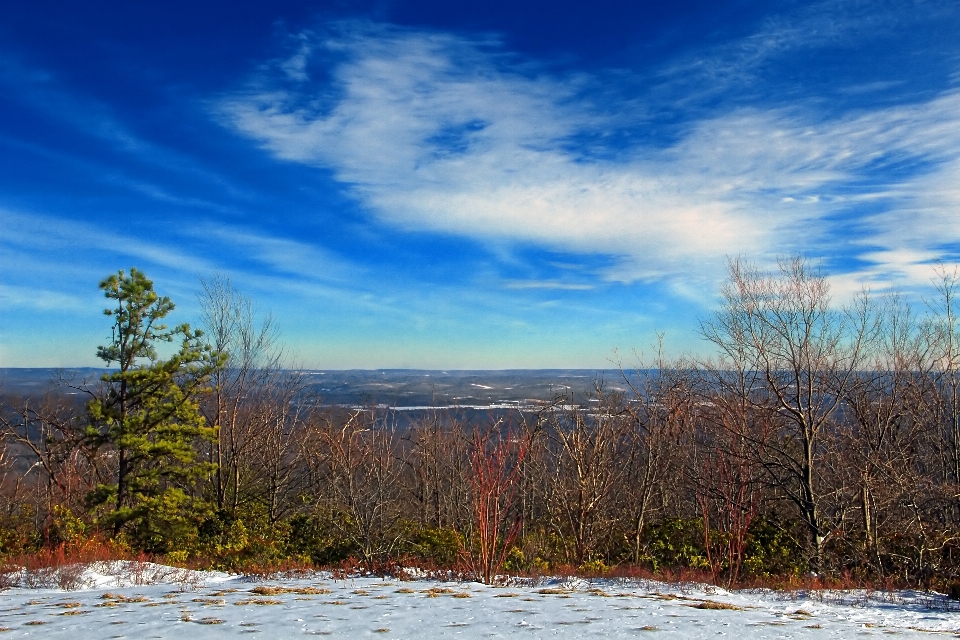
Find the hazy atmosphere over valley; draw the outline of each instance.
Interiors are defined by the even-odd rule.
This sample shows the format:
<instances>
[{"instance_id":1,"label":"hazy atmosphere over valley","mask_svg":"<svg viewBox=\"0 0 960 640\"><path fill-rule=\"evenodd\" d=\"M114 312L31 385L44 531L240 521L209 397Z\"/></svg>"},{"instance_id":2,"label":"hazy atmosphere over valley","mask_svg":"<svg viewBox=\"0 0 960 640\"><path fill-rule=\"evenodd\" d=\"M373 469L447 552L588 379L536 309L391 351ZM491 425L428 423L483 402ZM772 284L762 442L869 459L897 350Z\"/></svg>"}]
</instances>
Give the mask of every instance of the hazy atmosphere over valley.
<instances>
[{"instance_id":1,"label":"hazy atmosphere over valley","mask_svg":"<svg viewBox=\"0 0 960 640\"><path fill-rule=\"evenodd\" d=\"M310 369L391 368L611 368L615 348L629 362L634 348L648 352L662 331L668 353L708 353L697 323L715 308L730 256L771 267L778 256L803 254L829 274L834 300L843 303L865 286L875 292L899 291L919 309L931 295L935 265L953 265L960 249L960 12L954 1L594 2L589 3L392 1L324 2L35 2L3 3L0 16L0 367L99 367L94 347L107 338L99 280L135 265L178 304L172 320L197 323L199 279L221 274L275 319L292 362Z\"/></svg>"}]
</instances>

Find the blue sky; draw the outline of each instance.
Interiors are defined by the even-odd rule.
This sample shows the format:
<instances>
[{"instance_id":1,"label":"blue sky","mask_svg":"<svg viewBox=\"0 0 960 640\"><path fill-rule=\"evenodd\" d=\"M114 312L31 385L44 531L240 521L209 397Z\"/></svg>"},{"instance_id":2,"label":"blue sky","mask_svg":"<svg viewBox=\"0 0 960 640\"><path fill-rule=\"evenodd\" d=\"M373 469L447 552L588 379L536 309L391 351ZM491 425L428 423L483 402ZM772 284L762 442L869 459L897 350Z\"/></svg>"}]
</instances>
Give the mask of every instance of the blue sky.
<instances>
[{"instance_id":1,"label":"blue sky","mask_svg":"<svg viewBox=\"0 0 960 640\"><path fill-rule=\"evenodd\" d=\"M701 352L696 326L714 307L729 255L765 265L799 252L824 265L839 303L864 286L874 291L899 290L921 305L938 261L953 265L960 253L960 6L954 1L872 1L594 2L568 6L554 2L61 2L38 0L0 6L0 366L96 366L95 349L110 335L97 282L112 271L137 265L178 305L175 321L196 321L199 280L220 273L274 317L296 362L310 368L491 368L608 367L615 350L649 350L661 331L669 353Z\"/></svg>"}]
</instances>

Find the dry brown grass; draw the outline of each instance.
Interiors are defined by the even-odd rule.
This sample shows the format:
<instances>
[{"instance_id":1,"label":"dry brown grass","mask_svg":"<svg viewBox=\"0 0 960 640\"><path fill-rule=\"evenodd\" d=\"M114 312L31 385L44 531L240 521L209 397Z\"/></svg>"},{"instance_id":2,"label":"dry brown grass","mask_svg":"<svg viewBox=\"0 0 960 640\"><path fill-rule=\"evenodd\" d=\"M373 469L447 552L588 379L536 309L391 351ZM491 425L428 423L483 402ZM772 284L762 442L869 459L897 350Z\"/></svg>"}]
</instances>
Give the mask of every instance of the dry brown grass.
<instances>
[{"instance_id":1,"label":"dry brown grass","mask_svg":"<svg viewBox=\"0 0 960 640\"><path fill-rule=\"evenodd\" d=\"M687 605L697 609L712 610L735 610L739 611L744 609L743 608L733 604L709 600L702 600L694 604Z\"/></svg>"},{"instance_id":2,"label":"dry brown grass","mask_svg":"<svg viewBox=\"0 0 960 640\"><path fill-rule=\"evenodd\" d=\"M121 594L117 594L106 592L100 596L100 599L108 601L97 606L110 606L111 604L132 603L138 603L149 602L148 598L144 596L125 596Z\"/></svg>"},{"instance_id":3,"label":"dry brown grass","mask_svg":"<svg viewBox=\"0 0 960 640\"><path fill-rule=\"evenodd\" d=\"M239 600L233 603L233 604L238 606L251 605L270 606L268 605L279 605L284 604L282 600L269 599L263 598L253 598L249 599Z\"/></svg>"},{"instance_id":4,"label":"dry brown grass","mask_svg":"<svg viewBox=\"0 0 960 640\"><path fill-rule=\"evenodd\" d=\"M250 592L259 595L278 595L285 594L308 595L323 595L332 593L331 589L312 587L287 587L260 585L250 590Z\"/></svg>"},{"instance_id":5,"label":"dry brown grass","mask_svg":"<svg viewBox=\"0 0 960 640\"><path fill-rule=\"evenodd\" d=\"M329 589L325 589L317 587L280 587L269 585L260 585L250 589L250 593L254 593L259 596L278 596L287 593L292 593L301 596L312 596L325 595L329 593L334 593Z\"/></svg>"}]
</instances>

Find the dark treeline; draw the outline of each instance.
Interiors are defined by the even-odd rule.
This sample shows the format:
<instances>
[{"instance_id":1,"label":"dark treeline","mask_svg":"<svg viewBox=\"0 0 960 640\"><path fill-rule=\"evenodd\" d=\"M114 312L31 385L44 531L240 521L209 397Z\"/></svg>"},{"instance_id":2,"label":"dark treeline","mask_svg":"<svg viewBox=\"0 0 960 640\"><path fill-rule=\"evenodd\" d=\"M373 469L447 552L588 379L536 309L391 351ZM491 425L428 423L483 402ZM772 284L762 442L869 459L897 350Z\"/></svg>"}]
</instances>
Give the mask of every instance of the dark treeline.
<instances>
[{"instance_id":1,"label":"dark treeline","mask_svg":"<svg viewBox=\"0 0 960 640\"><path fill-rule=\"evenodd\" d=\"M727 584L809 574L930 587L950 584L960 572L960 342L956 314L956 273L937 271L938 296L919 315L895 297L858 296L844 309L832 303L826 278L797 257L770 274L733 260L719 310L701 323L701 335L716 348L713 358L639 361L616 381L599 381L590 397L556 397L535 411L502 412L485 420L463 420L454 410L438 409L401 424L389 410L324 406L282 356L271 321L257 321L252 304L221 279L204 284L202 333L183 325L170 329L161 323L174 304L154 294L152 283L136 270L111 276L100 285L111 302L112 340L97 355L118 367L96 382L64 379L44 398L2 401L2 553L9 556L92 538L173 561L228 568L296 562L331 566L350 559L374 572L398 564L453 568L490 582L500 572L607 571L617 566L659 570L697 569ZM171 343L169 357L158 356L159 343Z\"/></svg>"}]
</instances>

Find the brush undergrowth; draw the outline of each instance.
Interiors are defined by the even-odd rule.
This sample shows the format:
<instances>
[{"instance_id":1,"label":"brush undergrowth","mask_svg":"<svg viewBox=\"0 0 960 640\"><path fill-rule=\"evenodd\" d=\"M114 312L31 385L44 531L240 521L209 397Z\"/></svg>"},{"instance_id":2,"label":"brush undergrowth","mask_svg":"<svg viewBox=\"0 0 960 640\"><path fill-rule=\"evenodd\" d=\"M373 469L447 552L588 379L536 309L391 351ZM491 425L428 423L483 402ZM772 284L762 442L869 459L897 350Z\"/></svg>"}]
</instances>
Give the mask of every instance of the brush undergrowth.
<instances>
[{"instance_id":1,"label":"brush undergrowth","mask_svg":"<svg viewBox=\"0 0 960 640\"><path fill-rule=\"evenodd\" d=\"M189 557L184 554L153 556L133 550L123 542L98 536L90 536L0 558L0 591L16 586L73 590L86 587L83 573L92 564L99 573L116 576L118 581L133 584L148 584L162 580L180 582L187 586L197 571L214 568L220 563L215 558ZM685 567L652 569L648 566L623 564L606 567L537 564L522 570L512 570L500 580L505 584L538 584L557 579L605 579L627 583L646 580L681 585L721 585L726 588L777 591L789 596L805 593L858 592L873 600L885 593L890 599L895 592L912 587L907 582L890 577L880 581L862 579L847 571L835 576L796 575L751 576L730 584L705 569ZM421 579L470 580L474 577L461 564L443 564L416 556L371 563L349 557L336 563L317 564L302 555L291 558L251 559L230 569L234 572L265 580L303 578L322 570L330 572L335 579L373 575L402 580ZM960 599L960 582L933 586L932 590Z\"/></svg>"}]
</instances>

